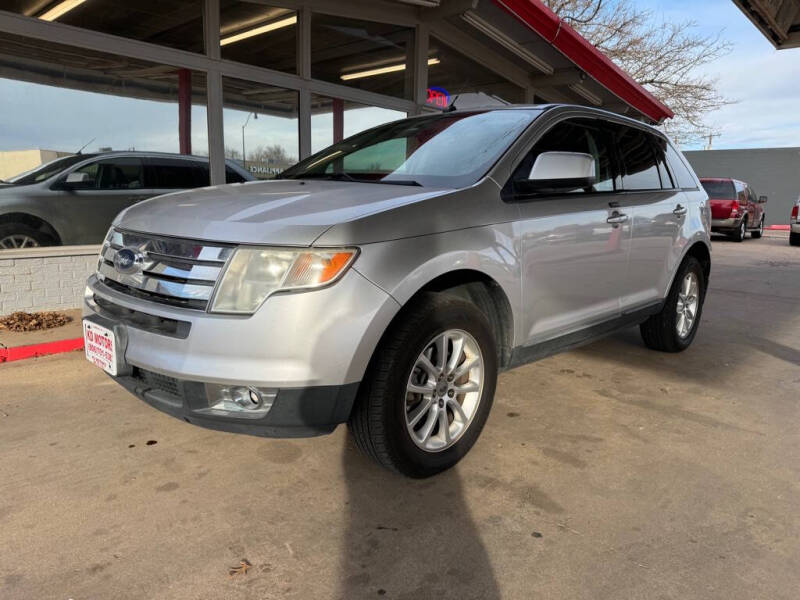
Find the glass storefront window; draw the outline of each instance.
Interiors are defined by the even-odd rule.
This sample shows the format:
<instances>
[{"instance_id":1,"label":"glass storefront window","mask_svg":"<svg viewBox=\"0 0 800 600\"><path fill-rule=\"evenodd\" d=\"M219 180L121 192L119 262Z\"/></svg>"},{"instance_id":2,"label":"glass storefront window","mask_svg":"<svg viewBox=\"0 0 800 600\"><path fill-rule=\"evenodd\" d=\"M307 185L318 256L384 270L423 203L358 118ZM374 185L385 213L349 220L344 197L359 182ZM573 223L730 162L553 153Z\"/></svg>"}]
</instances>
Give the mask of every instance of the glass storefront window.
<instances>
[{"instance_id":1,"label":"glass storefront window","mask_svg":"<svg viewBox=\"0 0 800 600\"><path fill-rule=\"evenodd\" d=\"M432 89L445 91L452 97L458 94L480 92L497 96L511 103L524 103L524 92L522 88L510 82L501 76L476 62L431 35L429 46L429 56L428 87ZM430 64L431 59L439 61L435 64Z\"/></svg>"},{"instance_id":2,"label":"glass storefront window","mask_svg":"<svg viewBox=\"0 0 800 600\"><path fill-rule=\"evenodd\" d=\"M190 72L172 66L10 35L0 38L0 51L6 58L0 92L4 108L0 113L0 179L9 183L0 187L0 204L10 199L21 213L27 205L35 219L4 224L0 249L8 249L2 238L11 238L19 226L32 245L67 245L100 243L115 215L132 204L165 192L151 175L154 164L169 160L192 164L196 175L186 187L208 186L206 103L206 74ZM188 101L184 152L200 156L195 159L180 156L179 90Z\"/></svg>"},{"instance_id":3,"label":"glass storefront window","mask_svg":"<svg viewBox=\"0 0 800 600\"><path fill-rule=\"evenodd\" d=\"M311 121L312 143L312 154L342 139L369 128L389 122L405 118L407 116L404 112L339 100L317 95L312 95L312 112ZM333 116L340 110L340 117ZM338 122L341 117L341 126ZM341 131L336 131L337 126Z\"/></svg>"},{"instance_id":4,"label":"glass storefront window","mask_svg":"<svg viewBox=\"0 0 800 600\"><path fill-rule=\"evenodd\" d=\"M397 25L356 20L321 14L313 14L311 24L311 66L312 78L396 97L411 99L413 94L412 85L413 72L410 63L410 56L413 45L413 29Z\"/></svg>"},{"instance_id":5,"label":"glass storefront window","mask_svg":"<svg viewBox=\"0 0 800 600\"><path fill-rule=\"evenodd\" d=\"M299 152L298 111L298 95L295 91L232 78L223 78L225 156L236 162L259 179L269 179L298 161Z\"/></svg>"},{"instance_id":6,"label":"glass storefront window","mask_svg":"<svg viewBox=\"0 0 800 600\"><path fill-rule=\"evenodd\" d=\"M81 2L50 2L39 0L9 0L4 2L2 8L9 11L41 19L183 50L200 53L204 52L203 17L203 0L140 0L124 2L117 0L88 0Z\"/></svg>"},{"instance_id":7,"label":"glass storefront window","mask_svg":"<svg viewBox=\"0 0 800 600\"><path fill-rule=\"evenodd\" d=\"M221 3L220 24L221 58L289 73L296 73L297 60L296 56L297 16L294 11L253 2L225 0Z\"/></svg>"}]
</instances>

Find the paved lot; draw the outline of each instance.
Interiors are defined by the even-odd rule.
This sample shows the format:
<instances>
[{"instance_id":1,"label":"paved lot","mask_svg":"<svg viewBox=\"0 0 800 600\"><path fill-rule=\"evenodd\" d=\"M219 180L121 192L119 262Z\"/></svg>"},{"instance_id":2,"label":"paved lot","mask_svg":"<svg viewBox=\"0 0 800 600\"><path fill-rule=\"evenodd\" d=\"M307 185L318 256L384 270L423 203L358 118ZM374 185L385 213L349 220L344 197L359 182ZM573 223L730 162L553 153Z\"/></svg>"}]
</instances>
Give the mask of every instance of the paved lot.
<instances>
[{"instance_id":1,"label":"paved lot","mask_svg":"<svg viewBox=\"0 0 800 600\"><path fill-rule=\"evenodd\" d=\"M715 240L712 285L696 345L682 355L655 354L643 348L636 330L502 375L489 425L471 454L455 470L428 481L409 481L382 471L360 456L341 427L332 436L307 440L265 440L202 430L163 415L127 395L76 354L0 366L0 599L88 598L311 598L642 599L797 599L800 588L800 252L783 239L770 238L738 244ZM244 557L254 565L246 575L228 576L228 569Z\"/></svg>"}]
</instances>

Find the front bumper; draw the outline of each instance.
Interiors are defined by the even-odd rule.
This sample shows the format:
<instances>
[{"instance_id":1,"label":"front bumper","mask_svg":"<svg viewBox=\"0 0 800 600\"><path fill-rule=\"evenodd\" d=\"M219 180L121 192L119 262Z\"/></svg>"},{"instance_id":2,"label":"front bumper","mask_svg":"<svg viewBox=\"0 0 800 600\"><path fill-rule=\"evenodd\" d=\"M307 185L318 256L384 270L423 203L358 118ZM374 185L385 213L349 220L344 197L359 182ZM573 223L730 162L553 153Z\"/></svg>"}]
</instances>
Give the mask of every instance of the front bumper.
<instances>
[{"instance_id":1,"label":"front bumper","mask_svg":"<svg viewBox=\"0 0 800 600\"><path fill-rule=\"evenodd\" d=\"M334 286L305 293L273 295L254 315L244 317L209 313L172 307L132 297L106 286L94 276L89 279L84 304L84 316L114 331L118 341L119 375L113 379L156 408L194 424L229 431L279 437L314 435L329 432L347 419L359 384L377 343L399 307L393 298L352 269ZM208 410L214 399L207 398L205 383L234 386L246 386L269 391L272 407L261 417L227 415Z\"/></svg>"},{"instance_id":2,"label":"front bumper","mask_svg":"<svg viewBox=\"0 0 800 600\"><path fill-rule=\"evenodd\" d=\"M165 377L135 367L130 374L112 378L129 391L155 408L170 415L192 424L216 430L267 437L307 437L330 433L339 424L347 421L358 390L358 383L335 386L318 386L306 388L290 388L274 390L271 407L265 415L257 419L222 415L209 413L209 403L203 382L184 381Z\"/></svg>"}]
</instances>

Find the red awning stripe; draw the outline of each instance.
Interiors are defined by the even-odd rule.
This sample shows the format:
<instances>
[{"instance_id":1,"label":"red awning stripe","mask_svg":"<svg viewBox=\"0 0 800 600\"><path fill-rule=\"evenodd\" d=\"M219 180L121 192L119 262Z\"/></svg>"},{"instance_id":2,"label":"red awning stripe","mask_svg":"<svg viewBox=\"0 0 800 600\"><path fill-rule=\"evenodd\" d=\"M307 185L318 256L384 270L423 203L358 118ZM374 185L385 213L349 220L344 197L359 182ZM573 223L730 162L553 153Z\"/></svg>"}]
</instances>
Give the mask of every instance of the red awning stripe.
<instances>
[{"instance_id":1,"label":"red awning stripe","mask_svg":"<svg viewBox=\"0 0 800 600\"><path fill-rule=\"evenodd\" d=\"M503 8L523 22L557 49L567 58L598 82L625 102L648 117L657 122L674 117L674 113L595 47L539 0L494 0L495 4Z\"/></svg>"}]
</instances>

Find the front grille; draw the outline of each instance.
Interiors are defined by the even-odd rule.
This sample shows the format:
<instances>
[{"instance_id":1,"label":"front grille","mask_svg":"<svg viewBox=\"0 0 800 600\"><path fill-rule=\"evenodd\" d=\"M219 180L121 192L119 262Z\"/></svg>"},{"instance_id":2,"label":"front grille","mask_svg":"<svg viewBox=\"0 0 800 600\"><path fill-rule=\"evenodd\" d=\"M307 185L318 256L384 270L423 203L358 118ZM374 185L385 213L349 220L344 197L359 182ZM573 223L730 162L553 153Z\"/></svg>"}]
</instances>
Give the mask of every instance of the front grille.
<instances>
[{"instance_id":1,"label":"front grille","mask_svg":"<svg viewBox=\"0 0 800 600\"><path fill-rule=\"evenodd\" d=\"M156 390L178 398L183 396L180 383L178 379L136 367L133 368L132 378L136 380L149 390Z\"/></svg>"},{"instance_id":2,"label":"front grille","mask_svg":"<svg viewBox=\"0 0 800 600\"><path fill-rule=\"evenodd\" d=\"M234 250L233 246L129 232L115 229L111 231L103 246L98 267L98 275L105 284L119 292L149 301L197 310L206 310L216 283L228 258ZM121 273L114 267L114 256L121 248L128 248L143 255L142 263L131 273Z\"/></svg>"},{"instance_id":3,"label":"front grille","mask_svg":"<svg viewBox=\"0 0 800 600\"><path fill-rule=\"evenodd\" d=\"M142 330L163 335L184 339L188 337L191 327L191 322L183 321L154 315L120 306L106 299L96 293L93 297L99 314Z\"/></svg>"}]
</instances>

